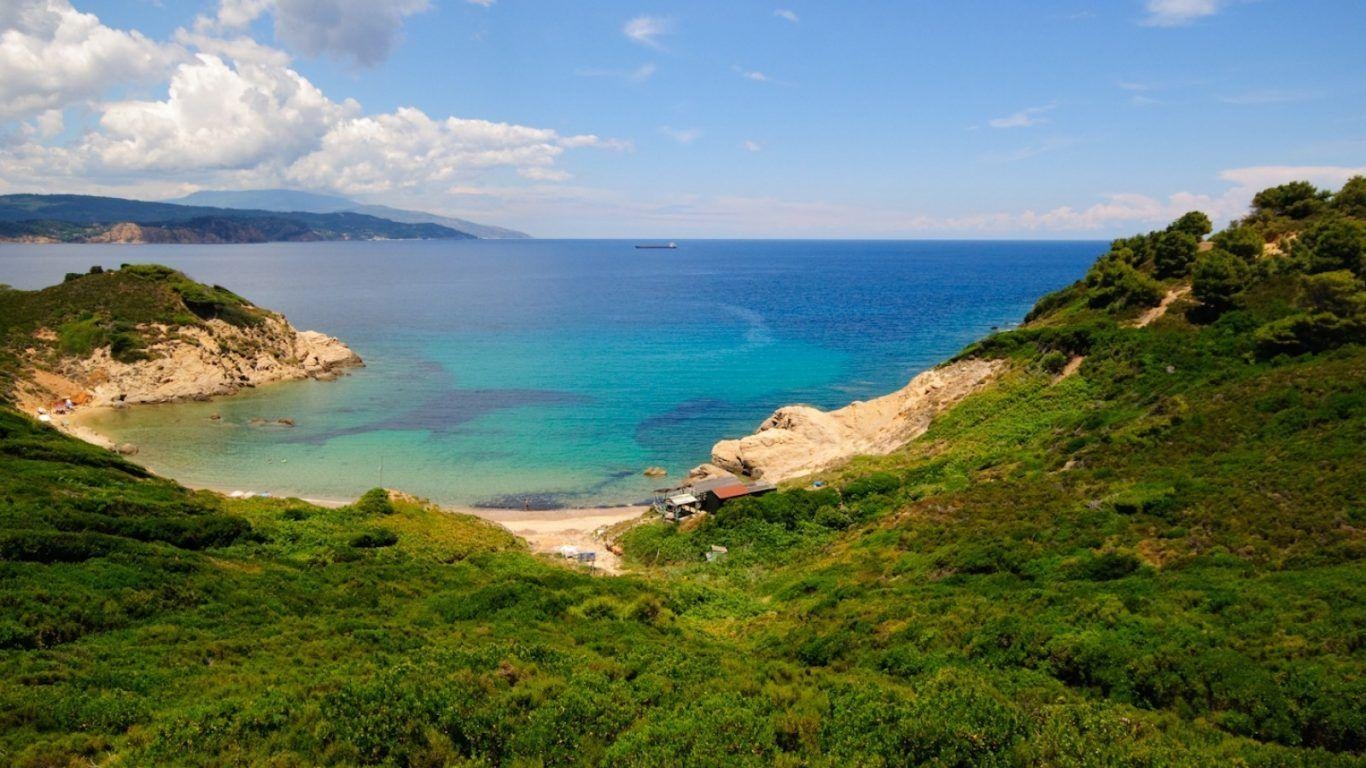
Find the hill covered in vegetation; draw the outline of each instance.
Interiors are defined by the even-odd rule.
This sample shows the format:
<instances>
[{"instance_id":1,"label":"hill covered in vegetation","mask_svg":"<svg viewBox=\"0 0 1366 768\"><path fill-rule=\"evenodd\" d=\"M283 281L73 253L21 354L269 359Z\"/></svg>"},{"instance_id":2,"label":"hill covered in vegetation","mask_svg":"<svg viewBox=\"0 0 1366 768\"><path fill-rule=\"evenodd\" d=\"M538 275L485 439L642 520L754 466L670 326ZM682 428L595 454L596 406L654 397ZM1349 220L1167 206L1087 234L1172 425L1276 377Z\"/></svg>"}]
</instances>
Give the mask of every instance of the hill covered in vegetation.
<instances>
[{"instance_id":1,"label":"hill covered in vegetation","mask_svg":"<svg viewBox=\"0 0 1366 768\"><path fill-rule=\"evenodd\" d=\"M1080 282L1042 299L1021 328L985 338L962 354L1006 363L995 382L937 417L926 434L889 456L867 457L761 498L737 501L683 526L648 521L619 534L633 575L606 579L533 557L502 530L377 491L338 511L287 500L236 501L184 490L112 455L44 429L9 409L0 413L0 757L15 765L119 764L646 765L1361 765L1366 762L1366 573L1362 568L1366 470L1366 180L1356 179L1334 195L1297 183L1259 193L1250 216L1210 238L1209 219L1191 213L1164 230L1117 241Z\"/></svg>"},{"instance_id":2,"label":"hill covered in vegetation","mask_svg":"<svg viewBox=\"0 0 1366 768\"><path fill-rule=\"evenodd\" d=\"M17 194L0 196L0 241L49 242L214 243L250 243L286 241L402 239L471 239L475 235L439 224L427 222L400 222L352 211L320 213L298 211L283 212L182 205L93 196Z\"/></svg>"}]
</instances>

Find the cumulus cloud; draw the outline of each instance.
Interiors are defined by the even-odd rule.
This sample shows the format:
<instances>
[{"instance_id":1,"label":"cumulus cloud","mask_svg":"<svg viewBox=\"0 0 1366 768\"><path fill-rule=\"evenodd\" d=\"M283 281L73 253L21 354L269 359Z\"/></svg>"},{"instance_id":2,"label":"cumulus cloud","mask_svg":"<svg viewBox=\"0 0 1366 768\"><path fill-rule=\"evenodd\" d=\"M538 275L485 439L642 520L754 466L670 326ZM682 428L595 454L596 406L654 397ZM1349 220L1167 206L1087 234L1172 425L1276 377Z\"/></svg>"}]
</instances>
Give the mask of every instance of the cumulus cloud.
<instances>
[{"instance_id":1,"label":"cumulus cloud","mask_svg":"<svg viewBox=\"0 0 1366 768\"><path fill-rule=\"evenodd\" d=\"M1183 26L1200 19L1214 15L1227 5L1227 0L1147 0L1145 7L1146 15L1142 21L1143 25L1164 27Z\"/></svg>"},{"instance_id":2,"label":"cumulus cloud","mask_svg":"<svg viewBox=\"0 0 1366 768\"><path fill-rule=\"evenodd\" d=\"M776 9L773 14L776 17L787 21L794 24L800 21L799 16L794 11L787 9Z\"/></svg>"},{"instance_id":3,"label":"cumulus cloud","mask_svg":"<svg viewBox=\"0 0 1366 768\"><path fill-rule=\"evenodd\" d=\"M658 49L663 49L662 45L657 38L664 35L672 33L675 25L672 19L654 16L638 16L628 21L623 27L622 31L625 36L639 44Z\"/></svg>"},{"instance_id":4,"label":"cumulus cloud","mask_svg":"<svg viewBox=\"0 0 1366 768\"><path fill-rule=\"evenodd\" d=\"M764 147L763 143L755 140L746 140L742 142L741 147L748 152L758 152L762 151Z\"/></svg>"},{"instance_id":5,"label":"cumulus cloud","mask_svg":"<svg viewBox=\"0 0 1366 768\"><path fill-rule=\"evenodd\" d=\"M181 48L155 43L139 33L115 30L103 25L95 15L79 12L65 0L7 0L0 4L0 120L9 120L99 97L115 86L156 81L162 78L183 54Z\"/></svg>"},{"instance_id":6,"label":"cumulus cloud","mask_svg":"<svg viewBox=\"0 0 1366 768\"><path fill-rule=\"evenodd\" d=\"M195 168L239 168L288 159L315 146L336 122L359 111L356 102L334 103L303 77L291 69L240 62L234 68L213 54L202 54L178 68L170 83L168 98L163 101L126 101L109 104L99 121L103 131L86 137L84 146L103 168L172 171Z\"/></svg>"},{"instance_id":7,"label":"cumulus cloud","mask_svg":"<svg viewBox=\"0 0 1366 768\"><path fill-rule=\"evenodd\" d=\"M276 35L289 46L308 56L326 55L367 67L373 66L387 59L399 40L404 18L429 9L428 0L276 0L275 19Z\"/></svg>"},{"instance_id":8,"label":"cumulus cloud","mask_svg":"<svg viewBox=\"0 0 1366 768\"><path fill-rule=\"evenodd\" d=\"M1026 108L1009 115L988 121L988 125L994 128L1003 129L1035 126L1048 122L1044 114L1056 108L1056 102L1045 105Z\"/></svg>"}]
</instances>

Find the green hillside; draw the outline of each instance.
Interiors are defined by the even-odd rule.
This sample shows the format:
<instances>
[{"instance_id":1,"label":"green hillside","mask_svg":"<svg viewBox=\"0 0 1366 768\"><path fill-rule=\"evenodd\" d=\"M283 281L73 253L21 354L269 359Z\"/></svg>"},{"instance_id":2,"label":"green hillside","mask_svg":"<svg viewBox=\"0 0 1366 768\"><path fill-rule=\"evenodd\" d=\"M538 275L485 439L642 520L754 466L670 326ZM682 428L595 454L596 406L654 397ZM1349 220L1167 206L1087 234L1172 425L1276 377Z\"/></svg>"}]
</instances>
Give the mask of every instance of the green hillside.
<instances>
[{"instance_id":1,"label":"green hillside","mask_svg":"<svg viewBox=\"0 0 1366 768\"><path fill-rule=\"evenodd\" d=\"M1079 283L1041 299L1023 328L984 339L962 354L1011 361L1001 380L939 417L926 435L891 456L870 457L771 495L735 502L690 527L648 521L621 534L632 575L600 578L531 556L501 529L373 492L351 507L332 511L289 500L234 501L182 489L108 453L64 438L7 409L0 411L0 759L13 765L623 765L1258 766L1366 764L1366 447L1366 180L1356 178L1334 195L1297 183L1259 193L1249 218L1211 237L1203 215L1187 215L1165 230L1118 241ZM729 552L707 563L713 544Z\"/></svg>"}]
</instances>

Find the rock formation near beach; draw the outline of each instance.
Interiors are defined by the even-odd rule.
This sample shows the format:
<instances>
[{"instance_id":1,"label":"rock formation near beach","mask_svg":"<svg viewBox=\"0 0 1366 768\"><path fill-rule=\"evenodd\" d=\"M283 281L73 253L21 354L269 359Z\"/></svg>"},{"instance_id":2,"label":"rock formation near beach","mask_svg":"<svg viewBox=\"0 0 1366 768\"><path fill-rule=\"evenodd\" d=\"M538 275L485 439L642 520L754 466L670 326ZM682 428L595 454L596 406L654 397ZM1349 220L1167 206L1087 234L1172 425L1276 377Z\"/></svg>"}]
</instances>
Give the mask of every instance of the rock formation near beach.
<instances>
[{"instance_id":1,"label":"rock formation near beach","mask_svg":"<svg viewBox=\"0 0 1366 768\"><path fill-rule=\"evenodd\" d=\"M147 330L164 339L146 348L147 359L130 362L115 361L107 347L97 349L88 357L63 359L55 372L89 391L91 405L158 403L231 394L245 388L280 381L332 377L345 368L362 365L360 358L337 339L314 331L297 331L282 317L268 317L260 325L240 327L215 319L197 325L169 328L161 325Z\"/></svg>"},{"instance_id":2,"label":"rock formation near beach","mask_svg":"<svg viewBox=\"0 0 1366 768\"><path fill-rule=\"evenodd\" d=\"M804 405L782 407L760 425L756 433L739 439L719 441L712 450L712 465L737 474L778 482L820 471L859 455L890 453L926 431L935 416L980 388L1006 364L1000 360L965 359L919 374L902 390L868 401L860 401L830 412Z\"/></svg>"},{"instance_id":3,"label":"rock formation near beach","mask_svg":"<svg viewBox=\"0 0 1366 768\"><path fill-rule=\"evenodd\" d=\"M18 367L8 387L19 405L35 408L69 399L78 405L108 405L167 402L231 394L245 388L279 381L334 378L347 368L362 365L361 359L338 339L313 331L298 331L281 315L260 308L221 287L197 284L176 271L154 266L127 266L119 270L69 276L63 284L38 291L12 291L3 295L0 306L20 321L9 324L10 338L27 340L11 349Z\"/></svg>"}]
</instances>

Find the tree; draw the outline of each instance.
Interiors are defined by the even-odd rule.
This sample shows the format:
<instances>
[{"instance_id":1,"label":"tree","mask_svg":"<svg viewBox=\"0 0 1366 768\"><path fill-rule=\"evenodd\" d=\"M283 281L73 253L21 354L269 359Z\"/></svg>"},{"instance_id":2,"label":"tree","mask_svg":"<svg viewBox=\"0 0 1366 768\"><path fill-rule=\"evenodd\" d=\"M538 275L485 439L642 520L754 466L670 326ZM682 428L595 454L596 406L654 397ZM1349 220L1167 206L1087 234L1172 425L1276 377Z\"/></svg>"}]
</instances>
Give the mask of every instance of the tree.
<instances>
[{"instance_id":1,"label":"tree","mask_svg":"<svg viewBox=\"0 0 1366 768\"><path fill-rule=\"evenodd\" d=\"M1247 284L1248 268L1245 262L1236 256L1217 247L1198 256L1192 270L1193 277L1192 294L1214 312L1221 312L1233 307L1235 303L1235 297Z\"/></svg>"},{"instance_id":2,"label":"tree","mask_svg":"<svg viewBox=\"0 0 1366 768\"><path fill-rule=\"evenodd\" d=\"M1332 207L1346 216L1366 218L1366 176L1357 175L1351 178L1344 185L1332 198Z\"/></svg>"},{"instance_id":3,"label":"tree","mask_svg":"<svg viewBox=\"0 0 1366 768\"><path fill-rule=\"evenodd\" d=\"M1360 274L1366 274L1366 223L1335 217L1330 220L1319 224L1306 231L1295 244L1294 255L1303 264L1305 271L1311 274L1347 269Z\"/></svg>"},{"instance_id":4,"label":"tree","mask_svg":"<svg viewBox=\"0 0 1366 768\"><path fill-rule=\"evenodd\" d=\"M1192 211L1185 214L1168 226L1167 232L1184 232L1193 236L1198 240L1203 240L1212 230L1212 222L1207 215L1199 211Z\"/></svg>"},{"instance_id":5,"label":"tree","mask_svg":"<svg viewBox=\"0 0 1366 768\"><path fill-rule=\"evenodd\" d=\"M1154 280L1123 261L1111 258L1106 258L1097 262L1085 279L1085 283L1090 290L1089 304L1094 307L1120 309L1131 307L1152 307L1160 302L1164 294L1162 286Z\"/></svg>"},{"instance_id":6,"label":"tree","mask_svg":"<svg viewBox=\"0 0 1366 768\"><path fill-rule=\"evenodd\" d=\"M1158 236L1153 255L1155 271L1158 277L1169 278L1187 274L1198 250L1199 243L1195 236L1183 231L1166 231Z\"/></svg>"},{"instance_id":7,"label":"tree","mask_svg":"<svg viewBox=\"0 0 1366 768\"><path fill-rule=\"evenodd\" d=\"M1313 312L1326 312L1348 320L1366 320L1366 286L1349 271L1342 270L1307 276L1304 279L1304 305Z\"/></svg>"},{"instance_id":8,"label":"tree","mask_svg":"<svg viewBox=\"0 0 1366 768\"><path fill-rule=\"evenodd\" d=\"M1328 191L1321 191L1306 181L1296 181L1263 190L1253 197L1254 215L1263 217L1270 216L1280 216L1295 219L1305 219L1324 211L1330 194Z\"/></svg>"},{"instance_id":9,"label":"tree","mask_svg":"<svg viewBox=\"0 0 1366 768\"><path fill-rule=\"evenodd\" d=\"M1242 226L1228 228L1211 238L1215 248L1221 249L1241 259L1247 263L1252 263L1262 256L1265 247L1263 237L1251 227Z\"/></svg>"}]
</instances>

